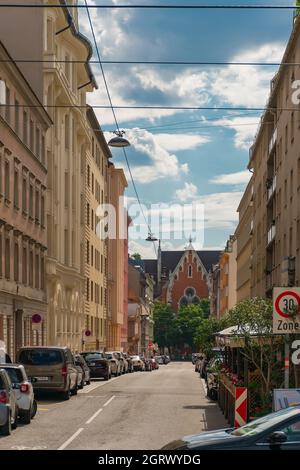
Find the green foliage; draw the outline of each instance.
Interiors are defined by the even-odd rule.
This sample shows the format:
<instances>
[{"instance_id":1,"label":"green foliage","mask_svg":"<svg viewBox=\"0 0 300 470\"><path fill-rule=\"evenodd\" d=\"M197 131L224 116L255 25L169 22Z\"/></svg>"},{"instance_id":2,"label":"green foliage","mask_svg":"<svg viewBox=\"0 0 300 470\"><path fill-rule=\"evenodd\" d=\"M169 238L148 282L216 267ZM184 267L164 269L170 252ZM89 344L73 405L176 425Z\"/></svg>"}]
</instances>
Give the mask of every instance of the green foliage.
<instances>
[{"instance_id":1,"label":"green foliage","mask_svg":"<svg viewBox=\"0 0 300 470\"><path fill-rule=\"evenodd\" d=\"M154 306L153 314L154 324L154 341L157 342L160 347L170 346L173 342L173 327L175 316L171 309L170 305L164 304L160 302L156 302Z\"/></svg>"},{"instance_id":2,"label":"green foliage","mask_svg":"<svg viewBox=\"0 0 300 470\"><path fill-rule=\"evenodd\" d=\"M197 345L198 350L205 353L208 357L210 355L212 347L216 346L215 335L216 333L224 329L229 326L228 316L225 316L218 319L214 317L204 318L202 322L198 326L194 334L194 340Z\"/></svg>"},{"instance_id":3,"label":"green foliage","mask_svg":"<svg viewBox=\"0 0 300 470\"><path fill-rule=\"evenodd\" d=\"M135 253L131 255L131 258L137 261L140 261L141 259L141 255L139 253Z\"/></svg>"}]
</instances>

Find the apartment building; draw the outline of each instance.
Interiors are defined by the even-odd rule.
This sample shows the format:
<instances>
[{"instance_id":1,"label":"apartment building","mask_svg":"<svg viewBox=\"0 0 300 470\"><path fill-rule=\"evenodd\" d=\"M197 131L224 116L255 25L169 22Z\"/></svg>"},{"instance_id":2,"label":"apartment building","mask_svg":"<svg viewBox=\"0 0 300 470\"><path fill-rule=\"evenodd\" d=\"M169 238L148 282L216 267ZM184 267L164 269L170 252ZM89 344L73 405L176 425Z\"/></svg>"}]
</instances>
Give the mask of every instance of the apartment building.
<instances>
[{"instance_id":1,"label":"apartment building","mask_svg":"<svg viewBox=\"0 0 300 470\"><path fill-rule=\"evenodd\" d=\"M126 304L125 298L127 297L126 284L127 271L124 267L128 257L127 248L127 237L128 221L127 212L124 208L123 197L127 182L123 169L115 168L111 162L108 168L108 202L115 210L115 219L110 222L115 224L115 232L108 238L107 253L107 265L106 269L107 277L107 290L105 290L105 303L107 303L107 348L110 350L122 350L121 343L125 341L122 339L122 330L126 316L124 313L124 308Z\"/></svg>"},{"instance_id":2,"label":"apartment building","mask_svg":"<svg viewBox=\"0 0 300 470\"><path fill-rule=\"evenodd\" d=\"M107 307L106 303L107 295L107 242L101 238L100 234L97 230L99 219L99 213L97 216L97 209L99 205L107 203L107 187L108 165L111 154L106 142L99 123L93 109L89 107L87 113L88 122L90 127L90 143L89 148L86 154L86 163L83 177L84 181L81 194L82 202L85 206L82 210L85 234L84 240L85 254L84 259L85 281L85 333L83 334L84 350L104 349L106 345L106 313Z\"/></svg>"},{"instance_id":3,"label":"apartment building","mask_svg":"<svg viewBox=\"0 0 300 470\"><path fill-rule=\"evenodd\" d=\"M224 252L220 256L219 264L220 270L220 309L219 313L221 317L222 316L236 305L237 270L236 256L237 252L237 242L235 236L230 236L226 244Z\"/></svg>"},{"instance_id":4,"label":"apartment building","mask_svg":"<svg viewBox=\"0 0 300 470\"><path fill-rule=\"evenodd\" d=\"M46 196L47 174L45 148L45 139L46 131L52 123L41 102L3 44L0 43L0 192L0 340L8 353L14 360L18 347L25 345L40 345L45 343L47 332L47 314L45 272L45 258L47 246L46 225Z\"/></svg>"},{"instance_id":5,"label":"apartment building","mask_svg":"<svg viewBox=\"0 0 300 470\"><path fill-rule=\"evenodd\" d=\"M251 179L247 186L239 205L237 211L239 215L239 222L235 232L235 236L237 244L237 252L236 256L237 270L237 286L236 290L237 302L251 297L251 258L252 254L253 212L253 183Z\"/></svg>"},{"instance_id":6,"label":"apartment building","mask_svg":"<svg viewBox=\"0 0 300 470\"><path fill-rule=\"evenodd\" d=\"M251 296L264 296L271 297L273 286L298 286L300 281L300 157L299 153L300 143L300 107L292 102L292 96L295 91L292 87L294 81L300 79L300 68L282 65L271 83L271 91L266 110L261 119L261 124L254 143L250 150L249 168L254 172L252 180L253 188L253 223L251 273ZM293 29L282 61L284 63L300 63L300 16L296 16Z\"/></svg>"}]
</instances>

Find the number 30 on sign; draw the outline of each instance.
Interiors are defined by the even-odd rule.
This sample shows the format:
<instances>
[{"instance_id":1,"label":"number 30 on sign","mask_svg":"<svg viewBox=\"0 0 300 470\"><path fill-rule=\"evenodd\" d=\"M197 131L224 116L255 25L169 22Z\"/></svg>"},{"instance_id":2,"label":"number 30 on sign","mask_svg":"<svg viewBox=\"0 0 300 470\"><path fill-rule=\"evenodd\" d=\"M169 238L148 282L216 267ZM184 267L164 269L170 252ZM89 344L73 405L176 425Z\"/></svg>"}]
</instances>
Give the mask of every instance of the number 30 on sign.
<instances>
[{"instance_id":1,"label":"number 30 on sign","mask_svg":"<svg viewBox=\"0 0 300 470\"><path fill-rule=\"evenodd\" d=\"M300 333L300 287L292 288L280 288L278 287L273 289L273 333L285 334L294 333Z\"/></svg>"}]
</instances>

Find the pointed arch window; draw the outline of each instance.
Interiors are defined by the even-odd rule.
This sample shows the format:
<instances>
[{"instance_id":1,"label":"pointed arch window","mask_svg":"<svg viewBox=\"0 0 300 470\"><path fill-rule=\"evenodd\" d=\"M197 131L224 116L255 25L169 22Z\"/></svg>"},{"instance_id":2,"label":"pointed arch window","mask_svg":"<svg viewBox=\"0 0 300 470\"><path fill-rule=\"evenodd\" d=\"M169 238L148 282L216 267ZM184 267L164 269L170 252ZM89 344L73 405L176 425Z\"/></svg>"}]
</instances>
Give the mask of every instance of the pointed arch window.
<instances>
[{"instance_id":1,"label":"pointed arch window","mask_svg":"<svg viewBox=\"0 0 300 470\"><path fill-rule=\"evenodd\" d=\"M192 278L192 273L193 275L192 270L192 265L189 265L188 268L188 277L191 278Z\"/></svg>"}]
</instances>

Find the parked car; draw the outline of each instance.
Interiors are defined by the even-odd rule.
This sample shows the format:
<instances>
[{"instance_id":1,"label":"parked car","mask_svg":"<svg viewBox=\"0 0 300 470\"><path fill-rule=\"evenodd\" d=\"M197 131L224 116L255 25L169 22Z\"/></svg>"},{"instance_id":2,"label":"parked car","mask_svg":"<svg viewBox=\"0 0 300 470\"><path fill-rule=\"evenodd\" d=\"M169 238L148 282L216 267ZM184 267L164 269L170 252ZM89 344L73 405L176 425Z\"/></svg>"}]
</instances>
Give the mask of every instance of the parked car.
<instances>
[{"instance_id":1,"label":"parked car","mask_svg":"<svg viewBox=\"0 0 300 470\"><path fill-rule=\"evenodd\" d=\"M120 365L121 373L124 374L128 372L128 363L123 353L119 351L114 351L115 356L116 355L120 362Z\"/></svg>"},{"instance_id":2,"label":"parked car","mask_svg":"<svg viewBox=\"0 0 300 470\"><path fill-rule=\"evenodd\" d=\"M206 369L207 360L205 356L204 355L200 355L196 358L195 365L195 372L197 372L200 374L201 378L205 378L205 367Z\"/></svg>"},{"instance_id":3,"label":"parked car","mask_svg":"<svg viewBox=\"0 0 300 470\"><path fill-rule=\"evenodd\" d=\"M78 389L83 389L84 385L84 373L82 368L79 362L79 361L76 360L75 355L73 355L74 362L77 372L78 376L77 377Z\"/></svg>"},{"instance_id":4,"label":"parked car","mask_svg":"<svg viewBox=\"0 0 300 470\"><path fill-rule=\"evenodd\" d=\"M84 358L90 370L90 378L99 378L101 377L108 381L111 377L111 365L109 360L105 357L103 353L98 351L92 352L84 352L80 353Z\"/></svg>"},{"instance_id":5,"label":"parked car","mask_svg":"<svg viewBox=\"0 0 300 470\"><path fill-rule=\"evenodd\" d=\"M63 399L68 400L70 395L76 395L78 388L78 375L73 356L69 348L65 347L28 346L20 348L17 357L17 362L24 365L27 375L33 386L34 392L39 392L43 391L52 392L60 392Z\"/></svg>"},{"instance_id":6,"label":"parked car","mask_svg":"<svg viewBox=\"0 0 300 470\"><path fill-rule=\"evenodd\" d=\"M159 365L163 365L164 363L163 357L161 356L156 356L156 358L155 358L157 362Z\"/></svg>"},{"instance_id":7,"label":"parked car","mask_svg":"<svg viewBox=\"0 0 300 470\"><path fill-rule=\"evenodd\" d=\"M160 369L159 368L159 367L158 363L155 358L151 358L150 361L151 359L152 366L152 370Z\"/></svg>"},{"instance_id":8,"label":"parked car","mask_svg":"<svg viewBox=\"0 0 300 470\"><path fill-rule=\"evenodd\" d=\"M1 365L1 368L6 371L10 379L17 398L18 414L24 424L30 424L31 420L35 415L37 410L37 405L36 401L34 397L34 393L32 383L28 379L24 366L20 364L14 364L10 363Z\"/></svg>"},{"instance_id":9,"label":"parked car","mask_svg":"<svg viewBox=\"0 0 300 470\"><path fill-rule=\"evenodd\" d=\"M0 368L0 432L5 435L11 435L11 430L17 427L18 412L17 399L16 395L13 389L12 383L7 373L4 369Z\"/></svg>"},{"instance_id":10,"label":"parked car","mask_svg":"<svg viewBox=\"0 0 300 470\"><path fill-rule=\"evenodd\" d=\"M83 373L83 379L85 384L89 385L90 383L90 370L85 360L80 354L76 354L75 356L75 360L82 369Z\"/></svg>"},{"instance_id":11,"label":"parked car","mask_svg":"<svg viewBox=\"0 0 300 470\"><path fill-rule=\"evenodd\" d=\"M170 357L168 355L164 355L162 356L164 364L168 364L170 361Z\"/></svg>"},{"instance_id":12,"label":"parked car","mask_svg":"<svg viewBox=\"0 0 300 470\"><path fill-rule=\"evenodd\" d=\"M145 365L141 358L137 355L133 355L135 356L131 356L132 361L133 365L135 371L144 371L145 369Z\"/></svg>"},{"instance_id":13,"label":"parked car","mask_svg":"<svg viewBox=\"0 0 300 470\"><path fill-rule=\"evenodd\" d=\"M121 375L121 362L118 357L114 352L105 352L105 357L110 361L111 367L111 373L116 377L120 375Z\"/></svg>"},{"instance_id":14,"label":"parked car","mask_svg":"<svg viewBox=\"0 0 300 470\"><path fill-rule=\"evenodd\" d=\"M146 371L150 371L151 373L152 369L152 363L150 359L143 356L142 358L141 356L142 361L143 361L145 366L144 370Z\"/></svg>"},{"instance_id":15,"label":"parked car","mask_svg":"<svg viewBox=\"0 0 300 470\"><path fill-rule=\"evenodd\" d=\"M130 373L134 372L134 368L133 365L132 360L128 353L123 353L123 355L125 358L128 364L128 372Z\"/></svg>"},{"instance_id":16,"label":"parked car","mask_svg":"<svg viewBox=\"0 0 300 470\"><path fill-rule=\"evenodd\" d=\"M164 450L260 450L264 451L269 450L300 450L300 406L295 406L277 411L252 421L237 429L230 428L206 432L195 435L187 436L172 442L163 447Z\"/></svg>"}]
</instances>

